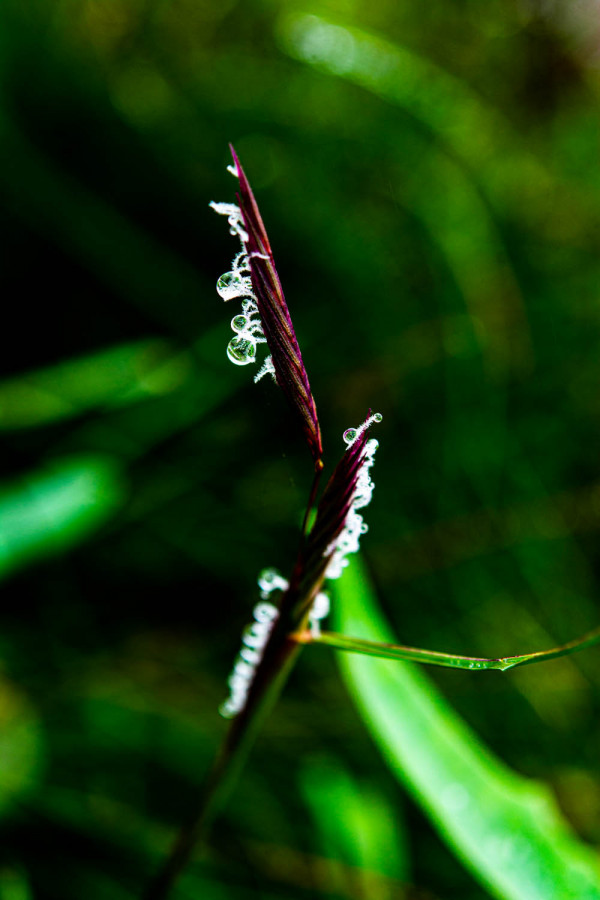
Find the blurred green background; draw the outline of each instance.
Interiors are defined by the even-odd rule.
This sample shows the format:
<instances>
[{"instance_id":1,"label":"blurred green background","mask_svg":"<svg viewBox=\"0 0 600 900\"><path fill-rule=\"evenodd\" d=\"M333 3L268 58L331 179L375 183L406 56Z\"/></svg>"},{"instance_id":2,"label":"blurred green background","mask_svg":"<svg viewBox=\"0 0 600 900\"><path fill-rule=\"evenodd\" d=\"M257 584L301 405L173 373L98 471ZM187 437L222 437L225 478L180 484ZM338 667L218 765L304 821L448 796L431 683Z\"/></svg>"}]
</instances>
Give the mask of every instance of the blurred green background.
<instances>
[{"instance_id":1,"label":"blurred green background","mask_svg":"<svg viewBox=\"0 0 600 900\"><path fill-rule=\"evenodd\" d=\"M235 300L224 307L213 286L237 248L207 202L234 199L226 143L234 142L261 206L319 410L329 467L342 451L341 433L372 408L384 413L364 553L385 611L403 643L472 655L513 655L563 642L599 624L600 436L600 186L598 120L600 31L595 0L570 5L530 0L399 2L246 0L4 0L0 6L0 217L5 321L1 360L0 619L0 900L135 898L183 817L227 726L217 714L241 631L257 598L256 575L267 564L289 571L311 475L311 460L276 387L225 361ZM176 896L266 899L317 897L481 900L490 896L459 863L384 764L340 678L333 653L307 649L201 859L193 863ZM435 684L481 738L514 770L549 783L575 832L593 845L600 843L600 657L595 651L510 673L433 672Z\"/></svg>"}]
</instances>

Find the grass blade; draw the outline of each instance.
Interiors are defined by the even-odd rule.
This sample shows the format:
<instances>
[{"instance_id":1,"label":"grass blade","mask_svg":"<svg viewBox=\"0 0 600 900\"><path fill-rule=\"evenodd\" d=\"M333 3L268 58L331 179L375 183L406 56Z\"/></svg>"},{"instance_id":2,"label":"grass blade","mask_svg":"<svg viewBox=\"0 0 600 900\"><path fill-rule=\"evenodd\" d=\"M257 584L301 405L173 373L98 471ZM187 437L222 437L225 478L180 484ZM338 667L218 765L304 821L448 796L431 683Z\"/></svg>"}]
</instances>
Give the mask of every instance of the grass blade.
<instances>
[{"instance_id":1,"label":"grass blade","mask_svg":"<svg viewBox=\"0 0 600 900\"><path fill-rule=\"evenodd\" d=\"M561 815L551 794L543 784L523 778L508 768L483 745L419 670L404 662L368 659L356 654L341 654L339 660L344 678L364 720L388 764L426 812L444 840L493 895L504 900L594 900L600 896L600 864L594 851L579 841ZM334 584L336 627L373 641L393 642L389 627L382 617L369 581L358 560L353 559L343 578Z\"/></svg>"},{"instance_id":2,"label":"grass blade","mask_svg":"<svg viewBox=\"0 0 600 900\"><path fill-rule=\"evenodd\" d=\"M299 642L319 644L341 650L388 659L416 662L446 667L472 670L476 671L495 670L505 671L512 668L562 657L600 643L600 627L563 645L544 651L538 651L518 656L511 656L500 658L483 658L458 655L393 644L371 641L332 632L324 632L314 637L309 631L298 635Z\"/></svg>"}]
</instances>

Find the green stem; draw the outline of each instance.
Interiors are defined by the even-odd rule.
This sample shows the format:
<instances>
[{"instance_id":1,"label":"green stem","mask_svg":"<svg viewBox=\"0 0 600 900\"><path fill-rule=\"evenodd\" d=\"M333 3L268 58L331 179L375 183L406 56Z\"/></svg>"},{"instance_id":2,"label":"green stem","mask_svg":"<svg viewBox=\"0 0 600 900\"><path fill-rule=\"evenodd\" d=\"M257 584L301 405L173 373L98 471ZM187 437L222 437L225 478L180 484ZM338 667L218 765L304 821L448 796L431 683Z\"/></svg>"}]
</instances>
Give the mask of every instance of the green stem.
<instances>
[{"instance_id":1,"label":"green stem","mask_svg":"<svg viewBox=\"0 0 600 900\"><path fill-rule=\"evenodd\" d=\"M142 896L142 900L166 900L173 886L188 862L195 848L205 837L218 811L226 801L234 786L263 723L280 695L301 648L301 644L289 635L295 629L304 630L309 612L301 614L302 621L295 619L296 587L291 587L283 596L279 615L255 672L244 707L233 721L201 791L195 813L182 827L163 865ZM318 459L302 527L303 539L307 528L309 516L316 497L323 465Z\"/></svg>"},{"instance_id":2,"label":"green stem","mask_svg":"<svg viewBox=\"0 0 600 900\"><path fill-rule=\"evenodd\" d=\"M226 801L234 786L263 723L280 695L301 648L299 644L288 637L281 627L275 626L251 685L245 707L233 721L201 791L196 811L181 829L163 865L142 896L142 900L165 900L188 862L195 848L205 837L218 811Z\"/></svg>"},{"instance_id":3,"label":"green stem","mask_svg":"<svg viewBox=\"0 0 600 900\"><path fill-rule=\"evenodd\" d=\"M319 644L341 650L390 659L409 661L448 667L472 670L489 670L494 669L504 671L513 667L531 664L561 657L600 643L600 627L580 637L560 646L544 651L538 651L518 656L509 656L501 658L483 658L463 656L399 645L375 642L330 632L324 632L318 636L314 636L307 630L297 632L291 637L302 644Z\"/></svg>"},{"instance_id":4,"label":"green stem","mask_svg":"<svg viewBox=\"0 0 600 900\"><path fill-rule=\"evenodd\" d=\"M306 538L309 522L310 514L314 505L320 481L321 474L323 470L323 464L322 460L318 460L315 464L315 472L308 501L303 519L301 530L302 538Z\"/></svg>"}]
</instances>

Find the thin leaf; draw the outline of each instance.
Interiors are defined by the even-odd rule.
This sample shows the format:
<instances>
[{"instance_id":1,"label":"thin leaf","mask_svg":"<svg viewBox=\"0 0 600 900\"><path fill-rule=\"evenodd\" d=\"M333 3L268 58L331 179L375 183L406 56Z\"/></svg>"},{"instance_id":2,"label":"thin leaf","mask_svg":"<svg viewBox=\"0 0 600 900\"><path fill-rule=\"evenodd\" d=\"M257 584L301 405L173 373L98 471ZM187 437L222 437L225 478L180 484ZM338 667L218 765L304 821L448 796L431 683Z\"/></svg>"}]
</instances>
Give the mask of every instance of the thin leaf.
<instances>
[{"instance_id":1,"label":"thin leaf","mask_svg":"<svg viewBox=\"0 0 600 900\"><path fill-rule=\"evenodd\" d=\"M364 720L391 769L413 794L442 836L474 874L494 896L506 900L596 900L600 895L600 864L596 853L577 839L561 815L550 792L543 784L523 778L509 769L482 744L436 690L423 673L406 663L367 659L361 655L341 654L339 660L344 678ZM364 569L355 557L342 579L334 584L336 627L370 640L392 643L392 635L381 615Z\"/></svg>"},{"instance_id":2,"label":"thin leaf","mask_svg":"<svg viewBox=\"0 0 600 900\"><path fill-rule=\"evenodd\" d=\"M317 636L307 631L297 635L297 640L302 643L314 643L329 646L338 649L382 658L402 660L447 667L481 671L493 669L503 671L516 667L546 661L568 655L586 648L600 643L600 627L583 636L560 646L544 651L538 651L518 656L511 656L500 658L484 658L464 656L399 645L371 641L330 632L323 632Z\"/></svg>"}]
</instances>

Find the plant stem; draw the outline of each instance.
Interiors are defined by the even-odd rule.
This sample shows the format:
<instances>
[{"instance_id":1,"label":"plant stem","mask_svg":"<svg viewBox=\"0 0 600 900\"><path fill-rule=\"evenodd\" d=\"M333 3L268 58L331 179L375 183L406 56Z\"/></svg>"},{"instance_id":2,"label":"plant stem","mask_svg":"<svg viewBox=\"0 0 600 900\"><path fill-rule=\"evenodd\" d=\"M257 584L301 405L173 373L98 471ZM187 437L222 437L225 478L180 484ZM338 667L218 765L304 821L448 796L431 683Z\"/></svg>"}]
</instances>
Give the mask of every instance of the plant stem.
<instances>
[{"instance_id":1,"label":"plant stem","mask_svg":"<svg viewBox=\"0 0 600 900\"><path fill-rule=\"evenodd\" d=\"M142 900L166 900L173 886L188 862L196 846L206 835L218 811L227 800L263 723L280 695L302 646L299 642L290 636L295 630L302 631L307 625L308 611L302 615L302 622L292 620L297 599L295 585L282 598L279 617L270 635L261 660L255 672L244 707L233 721L202 788L195 813L182 827L164 863L142 896ZM303 540L306 533L309 516L317 494L323 463L319 459L315 465L315 472L302 527Z\"/></svg>"},{"instance_id":2,"label":"plant stem","mask_svg":"<svg viewBox=\"0 0 600 900\"><path fill-rule=\"evenodd\" d=\"M315 472L307 505L302 524L301 530L302 538L306 537L309 521L310 514L314 505L320 481L321 474L323 470L323 461L319 459L315 465Z\"/></svg>"},{"instance_id":3,"label":"plant stem","mask_svg":"<svg viewBox=\"0 0 600 900\"><path fill-rule=\"evenodd\" d=\"M265 720L280 694L301 648L299 644L289 639L282 628L276 626L267 645L263 658L257 669L248 696L246 706L233 721L201 791L197 808L191 819L183 825L163 865L142 896L142 900L165 900L188 862L197 844L205 838L217 812L226 801L241 771L254 742Z\"/></svg>"}]
</instances>

